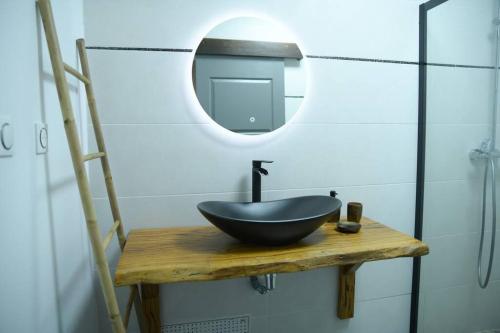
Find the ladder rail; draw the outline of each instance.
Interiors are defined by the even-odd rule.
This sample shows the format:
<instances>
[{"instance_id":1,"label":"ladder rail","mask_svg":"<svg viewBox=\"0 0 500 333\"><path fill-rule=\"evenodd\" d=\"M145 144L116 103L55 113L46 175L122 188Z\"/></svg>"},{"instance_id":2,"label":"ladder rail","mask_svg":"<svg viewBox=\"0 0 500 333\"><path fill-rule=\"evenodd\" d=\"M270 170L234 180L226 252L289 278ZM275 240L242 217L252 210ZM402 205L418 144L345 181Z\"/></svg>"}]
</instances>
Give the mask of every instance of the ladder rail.
<instances>
[{"instance_id":1,"label":"ladder rail","mask_svg":"<svg viewBox=\"0 0 500 333\"><path fill-rule=\"evenodd\" d=\"M82 39L77 40L77 46L82 66L83 74L63 62L52 10L50 0L37 0L39 10L45 32L53 72L65 130L84 214L91 244L97 267L100 284L103 292L108 315L115 333L125 333L133 303L135 308L140 329L144 332L144 323L142 319L142 307L137 285L130 286L130 294L125 313L125 320L122 319L110 270L105 251L116 231L122 252L125 245L126 239L121 221L115 189L112 181L112 177L96 106L90 75L84 40ZM99 148L98 152L85 155L82 153L77 126L74 116L68 85L65 72L69 73L84 83L86 88L88 103L97 143ZM100 157L104 174L108 196L115 222L103 241L97 221L97 217L91 194L90 186L84 162Z\"/></svg>"},{"instance_id":2,"label":"ladder rail","mask_svg":"<svg viewBox=\"0 0 500 333\"><path fill-rule=\"evenodd\" d=\"M85 89L87 98L87 102L92 123L98 151L103 156L99 156L101 161L101 165L104 176L106 188L112 214L113 221L118 222L117 226L113 225L105 240L104 247L106 249L112 237L113 231L116 232L121 251L125 248L126 236L124 230L113 180L102 128L99 117L91 76L89 63L85 45L85 41L82 37L75 42L78 50L82 71L82 75L89 80L85 84ZM137 321L142 332L146 330L146 325L143 319L141 300L138 291L133 298ZM128 320L130 313L127 306L127 311L124 324L125 328L128 324ZM140 288L137 286L130 286L130 292L132 293Z\"/></svg>"},{"instance_id":3,"label":"ladder rail","mask_svg":"<svg viewBox=\"0 0 500 333\"><path fill-rule=\"evenodd\" d=\"M96 140L98 151L104 154L101 158L101 162L102 170L104 175L107 192L113 218L114 221L122 221L117 199L117 196L112 177L107 151L105 146L103 133L98 114L93 87L91 83L91 75L85 45L84 39L78 39L76 43L79 54L83 74L89 81L85 86L89 110ZM126 241L126 237L124 232L122 223L121 222L117 229L117 234L121 250L123 250Z\"/></svg>"},{"instance_id":4,"label":"ladder rail","mask_svg":"<svg viewBox=\"0 0 500 333\"><path fill-rule=\"evenodd\" d=\"M129 321L131 313L132 307L139 296L138 292L138 288L136 285L132 285L134 286L131 286L127 303L125 311L124 319L123 320L125 328L128 328Z\"/></svg>"}]
</instances>

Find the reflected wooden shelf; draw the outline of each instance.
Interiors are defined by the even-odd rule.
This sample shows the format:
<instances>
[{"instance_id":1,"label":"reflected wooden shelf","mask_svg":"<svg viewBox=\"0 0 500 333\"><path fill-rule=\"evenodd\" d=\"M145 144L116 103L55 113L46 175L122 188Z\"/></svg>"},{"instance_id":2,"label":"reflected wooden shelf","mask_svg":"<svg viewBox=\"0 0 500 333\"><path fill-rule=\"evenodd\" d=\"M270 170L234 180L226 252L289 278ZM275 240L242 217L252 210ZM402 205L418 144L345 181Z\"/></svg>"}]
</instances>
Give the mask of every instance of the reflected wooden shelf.
<instances>
[{"instance_id":1,"label":"reflected wooden shelf","mask_svg":"<svg viewBox=\"0 0 500 333\"><path fill-rule=\"evenodd\" d=\"M333 223L327 223L311 235L299 242L292 245L281 247L266 247L241 243L211 226L201 227L184 227L131 230L125 248L117 266L114 283L118 286L141 284L149 295L156 293L158 284L186 281L205 281L261 275L269 273L282 273L302 271L329 266L341 266L339 270L339 286L338 317L343 318L353 317L354 305L354 288L355 270L364 262L397 258L422 256L428 253L428 247L423 242L364 217L361 222L363 226L358 234L345 234L337 232Z\"/></svg>"}]
</instances>

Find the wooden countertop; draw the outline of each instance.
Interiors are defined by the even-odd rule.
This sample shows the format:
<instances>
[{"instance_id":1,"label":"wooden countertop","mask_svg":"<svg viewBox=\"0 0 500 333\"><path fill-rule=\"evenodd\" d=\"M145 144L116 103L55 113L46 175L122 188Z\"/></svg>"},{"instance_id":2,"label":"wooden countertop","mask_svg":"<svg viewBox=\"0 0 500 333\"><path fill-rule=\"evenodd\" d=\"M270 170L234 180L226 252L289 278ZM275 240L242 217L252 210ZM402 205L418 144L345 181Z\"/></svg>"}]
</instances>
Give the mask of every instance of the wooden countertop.
<instances>
[{"instance_id":1,"label":"wooden countertop","mask_svg":"<svg viewBox=\"0 0 500 333\"><path fill-rule=\"evenodd\" d=\"M363 217L361 231L356 234L345 234L337 232L333 223L327 223L305 239L292 245L281 247L266 247L241 243L212 226L200 227L187 227L144 229L131 230L126 245L117 267L115 277L115 285L120 286L142 283L157 284L185 281L205 281L265 274L301 271L322 267L355 264L370 261L389 259L399 257L411 257L425 255L429 251L427 245L412 237Z\"/></svg>"}]
</instances>

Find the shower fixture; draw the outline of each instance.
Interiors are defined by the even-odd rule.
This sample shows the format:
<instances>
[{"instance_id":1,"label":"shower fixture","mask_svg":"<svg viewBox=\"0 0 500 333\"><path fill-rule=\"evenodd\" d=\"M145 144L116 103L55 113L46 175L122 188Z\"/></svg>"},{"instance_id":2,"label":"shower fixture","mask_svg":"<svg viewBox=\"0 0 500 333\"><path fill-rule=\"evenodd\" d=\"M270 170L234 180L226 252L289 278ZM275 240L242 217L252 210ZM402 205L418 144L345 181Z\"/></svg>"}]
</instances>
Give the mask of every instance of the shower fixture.
<instances>
[{"instance_id":1,"label":"shower fixture","mask_svg":"<svg viewBox=\"0 0 500 333\"><path fill-rule=\"evenodd\" d=\"M481 224L481 232L480 237L478 258L477 262L478 282L480 287L484 289L488 286L489 281L493 264L494 252L496 239L496 185L495 181L496 177L496 161L500 156L500 151L496 149L496 129L497 125L499 76L499 52L500 30L500 5L497 17L492 22L495 28L495 49L494 86L494 96L491 121L491 137L482 142L480 148L472 150L469 154L471 161L480 160L485 160L485 166L483 184ZM490 179L491 187L492 234L488 264L485 277L483 276L482 267L482 257L483 253L486 223L487 195L488 177Z\"/></svg>"},{"instance_id":2,"label":"shower fixture","mask_svg":"<svg viewBox=\"0 0 500 333\"><path fill-rule=\"evenodd\" d=\"M483 182L482 206L481 221L481 232L477 264L478 274L478 282L480 287L484 289L488 285L492 269L495 245L496 227L496 188L495 184L496 172L496 161L500 156L500 151L496 150L491 140L487 139L482 143L480 148L472 150L469 154L469 156L472 161L481 160L486 160ZM490 176L491 188L492 230L490 251L486 275L483 278L482 267L482 259L484 244L486 221L486 215L488 176Z\"/></svg>"}]
</instances>

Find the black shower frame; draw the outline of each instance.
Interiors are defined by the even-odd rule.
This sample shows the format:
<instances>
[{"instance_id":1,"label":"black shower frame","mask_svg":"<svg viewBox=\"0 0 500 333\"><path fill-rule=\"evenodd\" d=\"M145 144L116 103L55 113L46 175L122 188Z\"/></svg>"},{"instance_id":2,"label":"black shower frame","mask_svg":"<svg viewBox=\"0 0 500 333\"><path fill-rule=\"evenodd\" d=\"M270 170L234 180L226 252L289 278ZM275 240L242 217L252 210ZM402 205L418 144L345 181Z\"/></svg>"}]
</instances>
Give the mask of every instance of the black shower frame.
<instances>
[{"instance_id":1,"label":"black shower frame","mask_svg":"<svg viewBox=\"0 0 500 333\"><path fill-rule=\"evenodd\" d=\"M418 135L417 158L416 197L414 237L422 241L423 219L423 214L425 175L425 154L426 132L426 120L427 66L427 19L428 11L448 1L449 0L431 0L420 5L419 10L419 82L418 105ZM416 256L413 260L412 291L410 321L410 333L417 333L418 323L419 300L420 286L421 258Z\"/></svg>"}]
</instances>

